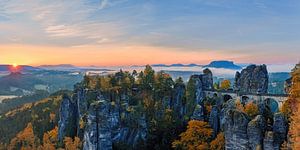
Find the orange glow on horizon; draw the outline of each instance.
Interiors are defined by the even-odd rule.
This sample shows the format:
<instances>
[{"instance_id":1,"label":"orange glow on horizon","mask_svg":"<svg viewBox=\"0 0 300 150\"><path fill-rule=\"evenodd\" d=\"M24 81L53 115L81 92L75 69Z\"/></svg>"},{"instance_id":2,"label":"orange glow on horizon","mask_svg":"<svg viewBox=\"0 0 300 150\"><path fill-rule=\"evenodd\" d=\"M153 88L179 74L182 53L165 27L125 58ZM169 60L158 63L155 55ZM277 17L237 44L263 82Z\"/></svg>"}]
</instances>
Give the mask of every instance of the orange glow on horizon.
<instances>
[{"instance_id":1,"label":"orange glow on horizon","mask_svg":"<svg viewBox=\"0 0 300 150\"><path fill-rule=\"evenodd\" d=\"M1 52L0 59L0 64L16 64L12 66L19 64L36 66L45 65L70 64L78 66L88 66L92 65L97 66L122 66L139 65L163 63L168 64L180 63L187 64L191 63L204 64L208 63L212 60L228 59L237 61L239 57L243 57L245 55L237 54L233 57L231 53L219 51L218 52L206 50L200 51L185 51L181 49L160 47L156 47L140 45L136 45L132 46L124 45L115 46L115 45L71 47L56 47L42 46L20 45L0 45Z\"/></svg>"}]
</instances>

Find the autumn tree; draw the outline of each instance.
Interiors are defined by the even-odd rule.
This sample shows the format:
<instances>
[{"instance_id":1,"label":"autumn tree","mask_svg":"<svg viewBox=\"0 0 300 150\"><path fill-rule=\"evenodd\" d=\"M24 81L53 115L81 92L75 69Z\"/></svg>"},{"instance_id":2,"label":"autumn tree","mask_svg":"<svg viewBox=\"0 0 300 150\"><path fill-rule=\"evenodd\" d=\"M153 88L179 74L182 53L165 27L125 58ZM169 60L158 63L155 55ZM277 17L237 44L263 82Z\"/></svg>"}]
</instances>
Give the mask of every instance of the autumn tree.
<instances>
[{"instance_id":1,"label":"autumn tree","mask_svg":"<svg viewBox=\"0 0 300 150\"><path fill-rule=\"evenodd\" d=\"M80 150L82 145L82 144L81 140L77 137L74 138L74 141L73 139L69 137L65 137L64 141L65 145L65 150Z\"/></svg>"},{"instance_id":2,"label":"autumn tree","mask_svg":"<svg viewBox=\"0 0 300 150\"><path fill-rule=\"evenodd\" d=\"M18 133L16 137L12 139L9 145L8 149L16 149L31 150L35 150L37 147L39 143L39 142L38 138L36 138L33 131L33 127L31 123L28 123L27 127L22 131Z\"/></svg>"},{"instance_id":3,"label":"autumn tree","mask_svg":"<svg viewBox=\"0 0 300 150\"><path fill-rule=\"evenodd\" d=\"M297 107L299 103L300 91L300 63L295 66L296 67L292 70L291 75L291 87L289 92L289 96L287 100L286 100L281 108L281 111L287 116L288 120L292 114L292 112L296 112L297 111Z\"/></svg>"},{"instance_id":4,"label":"autumn tree","mask_svg":"<svg viewBox=\"0 0 300 150\"><path fill-rule=\"evenodd\" d=\"M231 87L231 84L230 80L223 80L220 85L220 89L227 90Z\"/></svg>"},{"instance_id":5,"label":"autumn tree","mask_svg":"<svg viewBox=\"0 0 300 150\"><path fill-rule=\"evenodd\" d=\"M180 134L180 139L178 140L176 140L172 143L172 147L176 149L192 150L203 149L208 149L209 147L209 139L211 138L213 131L210 127L208 123L203 121L192 120L188 122L188 126L186 131Z\"/></svg>"},{"instance_id":6,"label":"autumn tree","mask_svg":"<svg viewBox=\"0 0 300 150\"><path fill-rule=\"evenodd\" d=\"M43 142L41 146L39 146L39 149L42 150L46 149L47 150L54 150L56 149L56 145L58 142L58 127L56 126L55 128L50 131L49 131L45 133L44 132L43 138Z\"/></svg>"},{"instance_id":7,"label":"autumn tree","mask_svg":"<svg viewBox=\"0 0 300 150\"><path fill-rule=\"evenodd\" d=\"M213 150L224 150L225 148L225 140L224 133L222 132L220 132L214 140L210 142L210 149Z\"/></svg>"},{"instance_id":8,"label":"autumn tree","mask_svg":"<svg viewBox=\"0 0 300 150\"><path fill-rule=\"evenodd\" d=\"M258 106L251 101L252 102L250 102L246 104L244 109L246 114L248 114L249 117L254 118L257 114L258 116L259 111Z\"/></svg>"},{"instance_id":9,"label":"autumn tree","mask_svg":"<svg viewBox=\"0 0 300 150\"><path fill-rule=\"evenodd\" d=\"M291 138L291 143L292 149L300 149L300 106L299 108L300 100L300 63L295 66L291 73L292 79L292 84L289 92L289 96L287 100L284 104L285 109L283 109L283 111L290 119L290 130L289 134Z\"/></svg>"}]
</instances>

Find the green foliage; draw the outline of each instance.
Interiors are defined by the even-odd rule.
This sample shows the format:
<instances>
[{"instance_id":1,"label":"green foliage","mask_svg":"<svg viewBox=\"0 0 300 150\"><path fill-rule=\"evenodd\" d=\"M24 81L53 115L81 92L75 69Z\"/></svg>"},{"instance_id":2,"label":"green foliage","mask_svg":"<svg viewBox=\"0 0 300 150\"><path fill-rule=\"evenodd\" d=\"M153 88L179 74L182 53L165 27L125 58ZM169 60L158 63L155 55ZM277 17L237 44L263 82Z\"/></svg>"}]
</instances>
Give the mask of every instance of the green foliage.
<instances>
[{"instance_id":1,"label":"green foliage","mask_svg":"<svg viewBox=\"0 0 300 150\"><path fill-rule=\"evenodd\" d=\"M50 114L54 114L58 115L57 112L59 112L59 105L61 100L61 96L52 96L54 97L47 98L33 103L29 103L22 106L16 109L12 110L8 112L0 118L0 141L6 143L7 143L21 131L25 128L28 123L32 123L34 133L37 138L42 139L43 137L44 132L48 131L54 128L57 124L59 117L55 117L55 119L51 118Z\"/></svg>"},{"instance_id":2,"label":"green foliage","mask_svg":"<svg viewBox=\"0 0 300 150\"><path fill-rule=\"evenodd\" d=\"M196 79L190 78L187 84L186 95L186 100L187 112L187 116L191 116L195 107L195 102L196 97L195 93L196 93L195 83L196 85L195 80Z\"/></svg>"},{"instance_id":3,"label":"green foliage","mask_svg":"<svg viewBox=\"0 0 300 150\"><path fill-rule=\"evenodd\" d=\"M34 102L47 97L49 96L49 93L46 91L36 91L35 94L19 97L11 99L3 100L1 104L0 102L0 115L3 114L12 109L14 109L21 106L26 103L29 103Z\"/></svg>"}]
</instances>

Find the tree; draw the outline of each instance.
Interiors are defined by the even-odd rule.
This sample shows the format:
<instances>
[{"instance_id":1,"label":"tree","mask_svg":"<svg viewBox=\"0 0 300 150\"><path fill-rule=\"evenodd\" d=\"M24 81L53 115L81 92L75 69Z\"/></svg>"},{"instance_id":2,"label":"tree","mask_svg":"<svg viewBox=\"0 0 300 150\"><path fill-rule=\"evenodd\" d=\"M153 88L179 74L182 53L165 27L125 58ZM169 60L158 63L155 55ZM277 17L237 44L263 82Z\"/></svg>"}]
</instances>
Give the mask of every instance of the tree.
<instances>
[{"instance_id":1,"label":"tree","mask_svg":"<svg viewBox=\"0 0 300 150\"><path fill-rule=\"evenodd\" d=\"M16 137L12 139L8 148L9 149L16 149L31 150L35 150L37 147L39 143L38 139L35 136L33 131L33 127L31 123L28 123L27 127L22 131L18 133Z\"/></svg>"},{"instance_id":2,"label":"tree","mask_svg":"<svg viewBox=\"0 0 300 150\"><path fill-rule=\"evenodd\" d=\"M252 102L250 102L245 105L245 109L244 109L246 114L252 118L254 118L257 114L258 116L259 111L258 106L251 101Z\"/></svg>"},{"instance_id":3,"label":"tree","mask_svg":"<svg viewBox=\"0 0 300 150\"><path fill-rule=\"evenodd\" d=\"M289 120L292 114L292 113L297 111L298 103L299 105L300 89L300 63L295 66L296 67L292 70L291 75L292 79L291 80L292 82L291 87L289 93L288 99L286 100L281 108L281 110Z\"/></svg>"},{"instance_id":4,"label":"tree","mask_svg":"<svg viewBox=\"0 0 300 150\"><path fill-rule=\"evenodd\" d=\"M192 150L203 149L207 149L209 148L209 144L208 143L210 138L211 138L213 131L210 127L208 123L203 121L192 120L188 122L188 126L186 131L180 134L180 139L178 140L176 140L172 143L172 147L176 149Z\"/></svg>"},{"instance_id":5,"label":"tree","mask_svg":"<svg viewBox=\"0 0 300 150\"><path fill-rule=\"evenodd\" d=\"M211 141L210 145L210 149L213 150L224 150L225 148L225 139L223 131L222 133L221 131L213 141Z\"/></svg>"},{"instance_id":6,"label":"tree","mask_svg":"<svg viewBox=\"0 0 300 150\"><path fill-rule=\"evenodd\" d=\"M300 63L296 65L296 66L292 71L291 76L292 74L292 83L289 94L288 100L287 100L285 105L287 105L289 109L287 109L285 113L287 116L291 116L290 119L290 130L289 134L291 138L291 141L292 149L300 149L300 106L299 108L300 100Z\"/></svg>"},{"instance_id":7,"label":"tree","mask_svg":"<svg viewBox=\"0 0 300 150\"><path fill-rule=\"evenodd\" d=\"M221 82L220 89L227 90L231 87L231 83L230 80L224 80Z\"/></svg>"},{"instance_id":8,"label":"tree","mask_svg":"<svg viewBox=\"0 0 300 150\"><path fill-rule=\"evenodd\" d=\"M196 94L196 88L195 86L196 82L194 78L190 78L187 84L186 97L187 114L187 116L193 115L191 114L193 113L195 106L195 101L196 97L195 92Z\"/></svg>"},{"instance_id":9,"label":"tree","mask_svg":"<svg viewBox=\"0 0 300 150\"><path fill-rule=\"evenodd\" d=\"M54 150L56 149L56 145L58 142L58 127L56 126L55 128L50 131L49 131L45 133L44 132L43 139L43 145L40 146L39 149L44 150L44 149L49 150Z\"/></svg>"}]
</instances>

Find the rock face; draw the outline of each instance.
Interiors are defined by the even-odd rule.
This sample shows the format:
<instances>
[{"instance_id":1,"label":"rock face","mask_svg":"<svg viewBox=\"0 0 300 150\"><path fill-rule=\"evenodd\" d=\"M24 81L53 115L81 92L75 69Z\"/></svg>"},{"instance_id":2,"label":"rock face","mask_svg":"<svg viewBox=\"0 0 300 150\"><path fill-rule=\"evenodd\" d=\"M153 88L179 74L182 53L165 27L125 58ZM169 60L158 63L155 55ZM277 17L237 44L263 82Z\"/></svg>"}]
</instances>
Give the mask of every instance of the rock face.
<instances>
[{"instance_id":1,"label":"rock face","mask_svg":"<svg viewBox=\"0 0 300 150\"><path fill-rule=\"evenodd\" d=\"M207 68L203 70L203 74L201 75L201 79L203 86L204 89L213 89L213 76L211 71Z\"/></svg>"},{"instance_id":2,"label":"rock face","mask_svg":"<svg viewBox=\"0 0 300 150\"><path fill-rule=\"evenodd\" d=\"M211 111L210 114L209 119L209 123L211 127L213 130L213 137L215 138L217 135L220 129L220 126L219 119L220 121L219 116L219 110L217 106L213 106Z\"/></svg>"},{"instance_id":3,"label":"rock face","mask_svg":"<svg viewBox=\"0 0 300 150\"><path fill-rule=\"evenodd\" d=\"M256 150L258 148L256 147L261 147L262 149L263 145L264 134L266 122L263 116L259 115L252 120L248 123L247 132L249 144L249 148L252 150Z\"/></svg>"},{"instance_id":4,"label":"rock face","mask_svg":"<svg viewBox=\"0 0 300 150\"><path fill-rule=\"evenodd\" d=\"M265 145L263 146L264 150L274 150L273 140L274 142L273 137L273 132L271 131L267 131L269 132L266 132L263 144Z\"/></svg>"},{"instance_id":5,"label":"rock face","mask_svg":"<svg viewBox=\"0 0 300 150\"><path fill-rule=\"evenodd\" d=\"M248 150L249 148L248 138L247 131L247 126L249 122L249 121L246 114L244 114L244 113L234 109L229 109L225 114L225 121L226 119L224 126L225 142L225 146L227 150Z\"/></svg>"},{"instance_id":6,"label":"rock face","mask_svg":"<svg viewBox=\"0 0 300 150\"><path fill-rule=\"evenodd\" d=\"M109 115L109 106L106 101L102 100L101 100L94 103L90 106L88 118L88 122L85 129L84 136L84 140L83 149L86 150L111 150L112 148L112 141L110 116Z\"/></svg>"},{"instance_id":7,"label":"rock face","mask_svg":"<svg viewBox=\"0 0 300 150\"><path fill-rule=\"evenodd\" d=\"M274 139L274 149L279 150L281 145L284 141L286 139L287 131L287 123L283 114L281 113L277 113L275 114L274 115L273 131Z\"/></svg>"},{"instance_id":8,"label":"rock face","mask_svg":"<svg viewBox=\"0 0 300 150\"><path fill-rule=\"evenodd\" d=\"M198 105L200 104L196 105L196 106L194 110L193 115L192 114L191 119L196 120L203 121L204 119L204 107L203 109L202 105Z\"/></svg>"},{"instance_id":9,"label":"rock face","mask_svg":"<svg viewBox=\"0 0 300 150\"><path fill-rule=\"evenodd\" d=\"M181 112L178 114L180 114L179 118L182 118L186 112L186 109L184 105L185 88L185 86L182 82L182 84L176 84L174 88L175 90L174 94L173 95L174 98L172 102L173 109L177 112Z\"/></svg>"},{"instance_id":10,"label":"rock face","mask_svg":"<svg viewBox=\"0 0 300 150\"><path fill-rule=\"evenodd\" d=\"M59 112L60 115L59 116L58 129L59 127L58 133L58 137L59 141L63 141L64 137L67 136L71 137L75 135L76 134L77 124L77 112L76 105L67 95L63 95L63 99L61 103L61 106Z\"/></svg>"},{"instance_id":11,"label":"rock face","mask_svg":"<svg viewBox=\"0 0 300 150\"><path fill-rule=\"evenodd\" d=\"M267 70L266 65L261 65L257 66L255 65L251 65L249 66L248 66L239 73L237 72L235 80L235 89L241 92L254 93L267 93L268 89L268 79L269 79Z\"/></svg>"}]
</instances>

